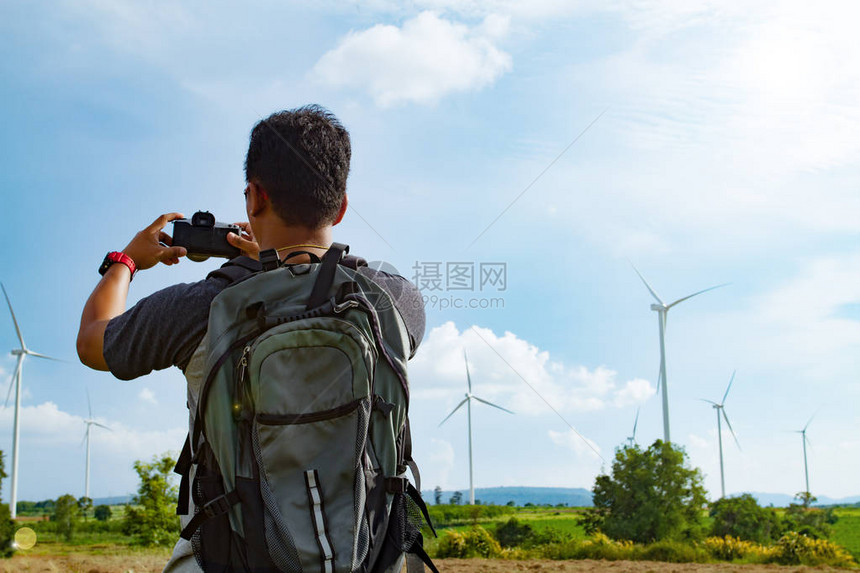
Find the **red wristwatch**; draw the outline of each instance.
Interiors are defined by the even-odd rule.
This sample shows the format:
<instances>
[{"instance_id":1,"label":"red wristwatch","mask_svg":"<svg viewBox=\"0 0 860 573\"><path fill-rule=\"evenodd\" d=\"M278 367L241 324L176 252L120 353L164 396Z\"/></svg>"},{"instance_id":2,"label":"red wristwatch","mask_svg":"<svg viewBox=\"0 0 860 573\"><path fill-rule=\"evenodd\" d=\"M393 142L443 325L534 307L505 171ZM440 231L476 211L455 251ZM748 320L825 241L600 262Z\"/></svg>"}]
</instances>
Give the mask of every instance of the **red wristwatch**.
<instances>
[{"instance_id":1,"label":"red wristwatch","mask_svg":"<svg viewBox=\"0 0 860 573\"><path fill-rule=\"evenodd\" d=\"M131 278L133 278L137 270L134 261L128 256L121 252L116 251L112 252L109 252L105 257L99 269L99 274L103 276L112 265L116 263L120 263L126 265L129 269L131 273Z\"/></svg>"}]
</instances>

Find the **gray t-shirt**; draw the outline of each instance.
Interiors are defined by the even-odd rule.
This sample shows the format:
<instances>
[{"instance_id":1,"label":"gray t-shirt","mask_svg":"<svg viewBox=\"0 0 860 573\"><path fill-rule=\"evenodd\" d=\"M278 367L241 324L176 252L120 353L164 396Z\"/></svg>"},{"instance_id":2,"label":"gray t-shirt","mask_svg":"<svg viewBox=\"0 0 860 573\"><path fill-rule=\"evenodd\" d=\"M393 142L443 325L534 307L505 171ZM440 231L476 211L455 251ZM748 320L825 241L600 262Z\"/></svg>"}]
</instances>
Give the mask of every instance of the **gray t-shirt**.
<instances>
[{"instance_id":1,"label":"gray t-shirt","mask_svg":"<svg viewBox=\"0 0 860 573\"><path fill-rule=\"evenodd\" d=\"M217 294L230 284L230 280L220 276L211 276L194 283L181 283L168 287L140 300L130 309L110 321L105 329L103 354L110 371L117 379L130 380L174 365L185 371L194 352L206 333L210 304ZM341 264L352 267L378 284L390 294L405 323L409 336L412 356L422 340L425 328L425 315L421 294L413 284L403 277L368 267L363 259L353 256L345 256Z\"/></svg>"}]
</instances>

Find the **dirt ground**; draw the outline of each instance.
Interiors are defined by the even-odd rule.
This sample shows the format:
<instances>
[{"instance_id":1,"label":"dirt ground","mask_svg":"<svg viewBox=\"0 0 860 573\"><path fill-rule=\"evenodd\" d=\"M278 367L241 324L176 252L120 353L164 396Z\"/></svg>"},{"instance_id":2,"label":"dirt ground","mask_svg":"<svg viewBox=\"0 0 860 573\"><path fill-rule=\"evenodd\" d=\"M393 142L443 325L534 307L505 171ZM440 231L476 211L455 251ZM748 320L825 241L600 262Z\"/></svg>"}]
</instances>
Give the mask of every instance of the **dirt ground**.
<instances>
[{"instance_id":1,"label":"dirt ground","mask_svg":"<svg viewBox=\"0 0 860 573\"><path fill-rule=\"evenodd\" d=\"M812 573L844 571L825 567L785 567L773 565L691 564L676 564L641 561L623 561L611 562L587 560L571 561L559 561L539 560L517 561L470 559L444 559L435 561L441 573L531 573L535 572L590 573L731 573ZM20 553L8 560L0 561L0 571L8 573L160 573L165 562L164 557L150 555L132 556L88 555L49 556L45 555L25 555Z\"/></svg>"}]
</instances>

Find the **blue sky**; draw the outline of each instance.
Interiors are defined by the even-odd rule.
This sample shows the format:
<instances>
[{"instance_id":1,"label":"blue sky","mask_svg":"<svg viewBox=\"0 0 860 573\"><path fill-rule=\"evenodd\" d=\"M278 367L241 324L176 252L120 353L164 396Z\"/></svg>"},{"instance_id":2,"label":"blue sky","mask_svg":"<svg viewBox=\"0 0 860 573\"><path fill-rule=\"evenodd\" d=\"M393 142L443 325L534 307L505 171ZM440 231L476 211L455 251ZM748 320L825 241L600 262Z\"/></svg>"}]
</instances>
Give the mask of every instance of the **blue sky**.
<instances>
[{"instance_id":1,"label":"blue sky","mask_svg":"<svg viewBox=\"0 0 860 573\"><path fill-rule=\"evenodd\" d=\"M0 185L8 239L0 245L0 278L8 290L29 347L73 363L25 362L19 498L36 500L83 492L84 450L81 446L88 388L96 418L115 431L93 433L92 496L128 494L137 486L131 462L181 447L186 421L184 378L176 370L126 383L76 364L73 344L81 311L105 252L122 248L134 233L164 211L208 209L225 221L242 219L243 159L251 126L270 112L313 102L329 107L352 132L353 161L349 184L351 210L335 235L368 260L386 260L410 278L430 263L505 263L507 286L425 292L494 308L453 309L428 302L426 339L412 366L414 436L425 487L465 488L469 483L463 414L437 427L466 391L462 349L468 351L476 394L516 412L515 416L475 405L475 484L587 487L631 431L637 407L641 409L637 440L648 444L662 434L660 402L654 394L659 363L656 321L648 293L627 261L633 261L661 296L671 300L721 282L731 285L681 304L670 312L667 340L672 437L704 472L711 497L720 495L714 412L701 399L720 399L734 369L738 377L725 405L743 450L726 441L726 490L794 493L804 488L800 430L811 416L810 482L813 493L835 497L859 494L860 424L857 350L860 345L860 193L860 52L852 25L860 15L854 3L749 2L725 3L625 2L595 3L419 0L404 6L394 2L297 4L252 1L240 10L221 3L136 3L123 1L0 4L4 49L0 55ZM131 286L131 302L173 282L198 280L218 263L184 263L140 273ZM0 409L0 448L11 457L11 408ZM0 319L0 349L17 345L6 309ZM13 356L0 359L4 381L14 368Z\"/></svg>"}]
</instances>

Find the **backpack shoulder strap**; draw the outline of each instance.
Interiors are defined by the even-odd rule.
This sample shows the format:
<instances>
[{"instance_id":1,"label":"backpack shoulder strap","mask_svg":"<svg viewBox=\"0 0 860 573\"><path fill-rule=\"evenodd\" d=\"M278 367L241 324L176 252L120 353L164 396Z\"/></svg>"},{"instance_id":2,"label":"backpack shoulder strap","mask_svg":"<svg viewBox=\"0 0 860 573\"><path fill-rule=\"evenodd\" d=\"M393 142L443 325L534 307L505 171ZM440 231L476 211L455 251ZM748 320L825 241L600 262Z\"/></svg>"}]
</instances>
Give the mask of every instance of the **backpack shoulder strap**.
<instances>
[{"instance_id":1,"label":"backpack shoulder strap","mask_svg":"<svg viewBox=\"0 0 860 573\"><path fill-rule=\"evenodd\" d=\"M327 252L323 255L321 266L305 309L312 309L324 303L329 297L328 293L330 292L337 269L338 264L346 253L349 251L349 246L341 243L333 242Z\"/></svg>"},{"instance_id":2,"label":"backpack shoulder strap","mask_svg":"<svg viewBox=\"0 0 860 573\"><path fill-rule=\"evenodd\" d=\"M230 285L238 282L253 274L262 270L261 263L246 256L240 256L230 260L217 269L211 272L207 275L207 279L214 278L222 278L228 280Z\"/></svg>"}]
</instances>

